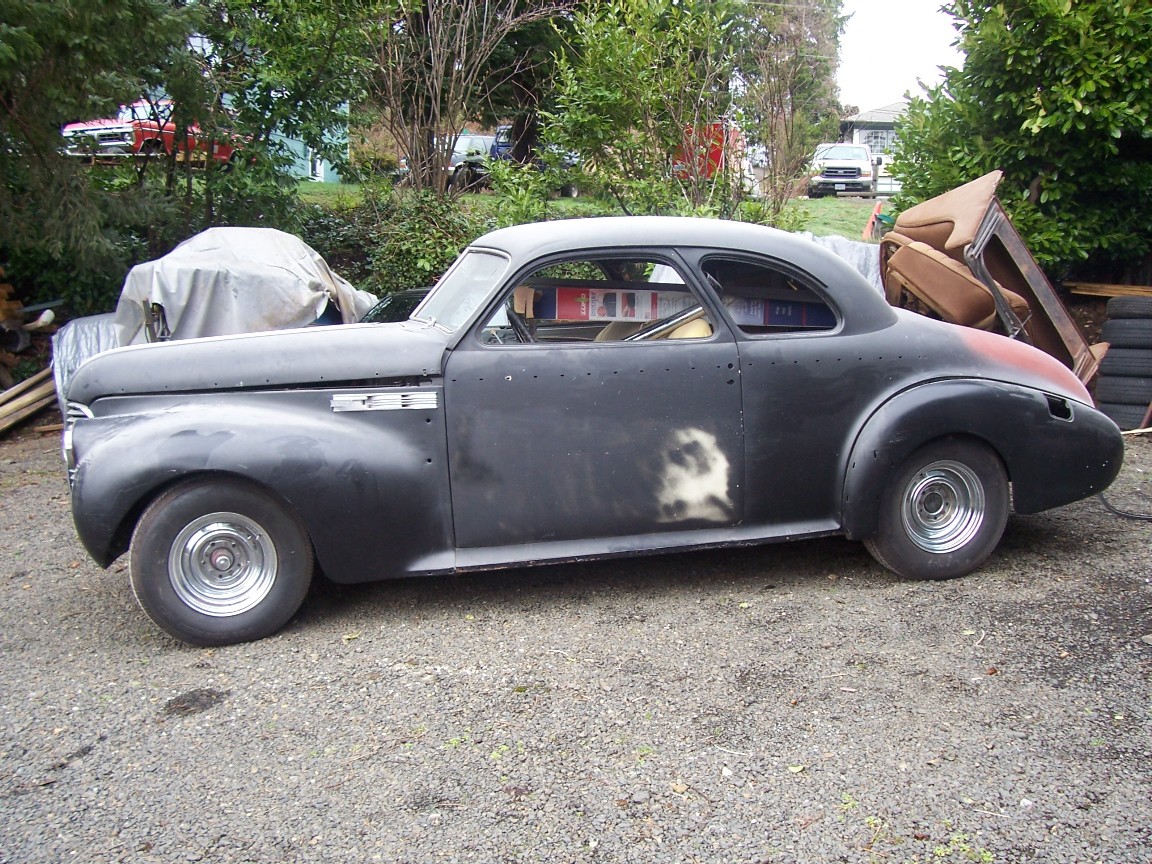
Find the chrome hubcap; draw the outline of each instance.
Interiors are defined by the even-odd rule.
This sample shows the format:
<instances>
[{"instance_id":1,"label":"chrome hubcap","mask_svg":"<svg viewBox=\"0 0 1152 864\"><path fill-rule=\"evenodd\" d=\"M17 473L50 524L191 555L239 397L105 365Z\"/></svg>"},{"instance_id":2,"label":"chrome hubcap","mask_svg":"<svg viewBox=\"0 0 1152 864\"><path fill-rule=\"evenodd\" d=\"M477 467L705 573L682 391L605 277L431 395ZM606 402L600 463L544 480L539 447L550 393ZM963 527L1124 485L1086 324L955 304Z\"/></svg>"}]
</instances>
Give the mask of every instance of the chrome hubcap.
<instances>
[{"instance_id":1,"label":"chrome hubcap","mask_svg":"<svg viewBox=\"0 0 1152 864\"><path fill-rule=\"evenodd\" d=\"M275 548L267 534L259 524L243 515L229 512L218 512L205 515L188 524L176 537L169 554L168 567L170 582L179 599L195 611L214 617L227 617L241 614L255 607L267 596L275 581L277 564Z\"/></svg>"},{"instance_id":2,"label":"chrome hubcap","mask_svg":"<svg viewBox=\"0 0 1152 864\"><path fill-rule=\"evenodd\" d=\"M901 519L905 532L915 545L927 552L941 554L953 552L965 546L978 532L983 522L985 507L984 488L978 476L967 465L948 460L931 463L920 471L906 487L901 508Z\"/></svg>"}]
</instances>

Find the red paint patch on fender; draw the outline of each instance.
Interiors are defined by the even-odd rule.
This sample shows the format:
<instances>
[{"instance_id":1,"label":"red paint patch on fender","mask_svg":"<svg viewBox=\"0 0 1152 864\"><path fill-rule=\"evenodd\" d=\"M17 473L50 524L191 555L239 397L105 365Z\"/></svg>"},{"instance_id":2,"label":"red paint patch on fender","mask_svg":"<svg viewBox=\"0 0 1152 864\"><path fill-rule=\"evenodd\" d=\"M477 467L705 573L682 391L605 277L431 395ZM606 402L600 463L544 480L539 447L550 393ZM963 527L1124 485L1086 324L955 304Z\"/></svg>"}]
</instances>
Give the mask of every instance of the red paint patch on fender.
<instances>
[{"instance_id":1,"label":"red paint patch on fender","mask_svg":"<svg viewBox=\"0 0 1152 864\"><path fill-rule=\"evenodd\" d=\"M977 355L1009 368L1020 376L1020 382L1059 394L1092 405L1092 399L1084 385L1071 370L1054 358L1040 350L1017 340L1001 335L969 328L962 328L962 340Z\"/></svg>"}]
</instances>

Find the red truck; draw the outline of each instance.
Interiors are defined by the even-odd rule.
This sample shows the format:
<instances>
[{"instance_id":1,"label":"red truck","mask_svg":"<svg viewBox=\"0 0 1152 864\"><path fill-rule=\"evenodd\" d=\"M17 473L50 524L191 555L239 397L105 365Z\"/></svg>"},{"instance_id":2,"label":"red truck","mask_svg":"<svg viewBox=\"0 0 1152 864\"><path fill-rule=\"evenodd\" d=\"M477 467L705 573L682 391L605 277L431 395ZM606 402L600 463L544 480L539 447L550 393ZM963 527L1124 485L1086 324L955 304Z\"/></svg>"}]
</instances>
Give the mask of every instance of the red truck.
<instances>
[{"instance_id":1,"label":"red truck","mask_svg":"<svg viewBox=\"0 0 1152 864\"><path fill-rule=\"evenodd\" d=\"M92 159L141 155L172 154L174 147L182 154L192 154L193 158L205 159L209 157L218 162L226 163L231 160L236 149L231 140L209 140L195 123L189 127L183 145L177 143L176 125L172 122L173 104L170 100L149 101L141 100L121 108L115 117L92 120L69 124L61 130L66 142L65 152L71 155Z\"/></svg>"}]
</instances>

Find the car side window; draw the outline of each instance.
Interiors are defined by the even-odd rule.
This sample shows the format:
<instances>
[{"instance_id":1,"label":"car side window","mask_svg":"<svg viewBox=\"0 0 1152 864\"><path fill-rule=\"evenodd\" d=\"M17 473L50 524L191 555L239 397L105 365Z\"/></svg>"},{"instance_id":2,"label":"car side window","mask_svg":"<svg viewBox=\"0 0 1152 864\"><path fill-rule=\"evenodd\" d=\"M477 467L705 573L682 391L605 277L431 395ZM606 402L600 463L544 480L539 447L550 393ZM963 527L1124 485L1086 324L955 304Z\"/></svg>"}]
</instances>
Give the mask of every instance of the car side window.
<instances>
[{"instance_id":1,"label":"car side window","mask_svg":"<svg viewBox=\"0 0 1152 864\"><path fill-rule=\"evenodd\" d=\"M838 325L838 315L822 295L790 273L761 263L738 259L712 258L703 262L702 269L736 328L748 335L764 335L832 330Z\"/></svg>"},{"instance_id":2,"label":"car side window","mask_svg":"<svg viewBox=\"0 0 1152 864\"><path fill-rule=\"evenodd\" d=\"M578 259L550 264L533 271L517 281L498 308L481 329L481 339L488 344L638 342L662 339L707 339L715 332L714 322L675 266L647 258L615 258L607 259Z\"/></svg>"}]
</instances>

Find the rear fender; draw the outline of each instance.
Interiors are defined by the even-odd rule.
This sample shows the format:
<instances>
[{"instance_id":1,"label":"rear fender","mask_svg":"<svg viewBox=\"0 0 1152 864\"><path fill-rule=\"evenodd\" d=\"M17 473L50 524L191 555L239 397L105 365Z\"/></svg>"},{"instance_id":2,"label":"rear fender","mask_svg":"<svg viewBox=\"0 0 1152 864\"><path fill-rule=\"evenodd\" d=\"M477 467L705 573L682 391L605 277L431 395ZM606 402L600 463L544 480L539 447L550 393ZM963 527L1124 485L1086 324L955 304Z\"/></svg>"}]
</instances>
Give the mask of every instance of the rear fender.
<instances>
[{"instance_id":1,"label":"rear fender","mask_svg":"<svg viewBox=\"0 0 1152 864\"><path fill-rule=\"evenodd\" d=\"M1019 513L1033 513L1075 501L1105 489L1122 464L1123 444L1115 425L1091 407L1027 387L982 380L954 379L923 384L897 394L871 415L855 441L847 464L842 501L843 526L848 537L860 539L874 535L878 528L878 510L886 484L893 471L920 447L938 438L960 435L983 441L1001 458L1012 484L1014 510Z\"/></svg>"}]
</instances>

